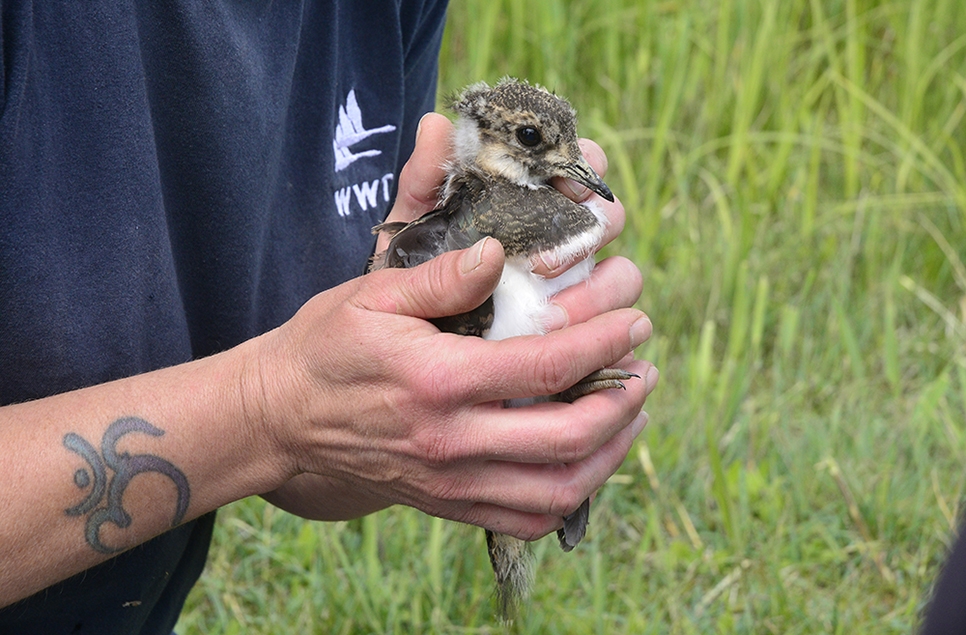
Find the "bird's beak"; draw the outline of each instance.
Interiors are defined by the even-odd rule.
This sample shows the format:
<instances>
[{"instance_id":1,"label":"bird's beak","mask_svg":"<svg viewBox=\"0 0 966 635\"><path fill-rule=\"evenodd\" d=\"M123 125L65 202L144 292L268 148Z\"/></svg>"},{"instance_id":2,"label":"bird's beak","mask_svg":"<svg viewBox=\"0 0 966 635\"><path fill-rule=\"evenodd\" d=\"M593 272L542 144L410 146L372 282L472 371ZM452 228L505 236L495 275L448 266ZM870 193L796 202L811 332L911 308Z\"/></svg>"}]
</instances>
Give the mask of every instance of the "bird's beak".
<instances>
[{"instance_id":1,"label":"bird's beak","mask_svg":"<svg viewBox=\"0 0 966 635\"><path fill-rule=\"evenodd\" d=\"M606 184L601 178L582 157L578 162L568 164L564 169L566 176L585 186L605 199L610 202L614 202L614 195Z\"/></svg>"}]
</instances>

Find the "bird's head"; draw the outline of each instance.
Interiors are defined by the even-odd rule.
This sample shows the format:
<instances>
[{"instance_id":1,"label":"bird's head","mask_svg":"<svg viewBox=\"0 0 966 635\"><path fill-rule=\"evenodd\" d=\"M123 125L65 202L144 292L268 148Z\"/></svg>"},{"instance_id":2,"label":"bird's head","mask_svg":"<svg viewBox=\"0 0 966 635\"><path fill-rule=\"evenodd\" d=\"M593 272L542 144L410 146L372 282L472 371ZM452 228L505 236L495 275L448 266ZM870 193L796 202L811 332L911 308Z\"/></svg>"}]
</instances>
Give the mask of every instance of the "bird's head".
<instances>
[{"instance_id":1,"label":"bird's head","mask_svg":"<svg viewBox=\"0 0 966 635\"><path fill-rule=\"evenodd\" d=\"M576 113L567 101L538 86L512 79L504 79L493 88L482 82L469 87L460 94L453 106L459 117L457 124L455 146L457 161L466 166L473 166L486 173L504 178L520 185L534 187L545 184L554 176L566 177L584 185L609 201L615 200L609 188L583 157L577 142Z\"/></svg>"}]
</instances>

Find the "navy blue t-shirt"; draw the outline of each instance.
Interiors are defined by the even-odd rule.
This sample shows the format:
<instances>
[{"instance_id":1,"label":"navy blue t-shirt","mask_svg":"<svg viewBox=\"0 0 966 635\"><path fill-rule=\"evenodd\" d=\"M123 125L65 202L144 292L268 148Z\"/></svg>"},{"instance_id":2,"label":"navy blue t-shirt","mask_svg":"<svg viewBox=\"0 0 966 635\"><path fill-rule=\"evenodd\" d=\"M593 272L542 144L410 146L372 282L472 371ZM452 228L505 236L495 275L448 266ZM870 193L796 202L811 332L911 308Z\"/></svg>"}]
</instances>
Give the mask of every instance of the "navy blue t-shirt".
<instances>
[{"instance_id":1,"label":"navy blue t-shirt","mask_svg":"<svg viewBox=\"0 0 966 635\"><path fill-rule=\"evenodd\" d=\"M369 229L387 213L401 165L410 155L419 116L433 109L445 0L312 2L0 2L0 405L34 399L164 367L222 351L284 322L312 295L363 273L374 242ZM214 520L212 515L184 525L84 573L0 611L0 632L170 633L186 595L202 569Z\"/></svg>"}]
</instances>

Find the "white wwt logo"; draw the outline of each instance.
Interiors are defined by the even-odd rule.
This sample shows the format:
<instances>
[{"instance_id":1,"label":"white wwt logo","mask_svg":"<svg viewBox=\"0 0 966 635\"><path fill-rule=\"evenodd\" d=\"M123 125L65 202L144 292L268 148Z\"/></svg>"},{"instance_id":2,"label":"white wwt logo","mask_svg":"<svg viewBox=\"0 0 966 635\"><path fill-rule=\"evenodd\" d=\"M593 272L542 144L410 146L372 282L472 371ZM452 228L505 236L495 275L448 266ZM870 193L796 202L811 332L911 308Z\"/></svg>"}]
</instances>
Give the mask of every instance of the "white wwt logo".
<instances>
[{"instance_id":1,"label":"white wwt logo","mask_svg":"<svg viewBox=\"0 0 966 635\"><path fill-rule=\"evenodd\" d=\"M344 217L351 215L351 204L354 199L364 212L371 207L377 207L380 193L384 202L388 203L390 199L390 185L394 178L393 173L387 173L380 178L355 184L336 190L334 196L337 209L340 216Z\"/></svg>"},{"instance_id":2,"label":"white wwt logo","mask_svg":"<svg viewBox=\"0 0 966 635\"><path fill-rule=\"evenodd\" d=\"M395 125L385 125L367 129L363 124L362 113L353 88L347 95L345 105L339 108L338 119L333 140L333 150L335 158L335 171L340 172L358 160L381 155L383 151L376 149L370 149L354 152L353 147L371 136L396 131ZM339 216L345 217L351 215L353 199L363 211L377 207L380 196L386 204L390 199L390 186L394 176L390 171L379 178L354 184L334 191L334 199Z\"/></svg>"}]
</instances>

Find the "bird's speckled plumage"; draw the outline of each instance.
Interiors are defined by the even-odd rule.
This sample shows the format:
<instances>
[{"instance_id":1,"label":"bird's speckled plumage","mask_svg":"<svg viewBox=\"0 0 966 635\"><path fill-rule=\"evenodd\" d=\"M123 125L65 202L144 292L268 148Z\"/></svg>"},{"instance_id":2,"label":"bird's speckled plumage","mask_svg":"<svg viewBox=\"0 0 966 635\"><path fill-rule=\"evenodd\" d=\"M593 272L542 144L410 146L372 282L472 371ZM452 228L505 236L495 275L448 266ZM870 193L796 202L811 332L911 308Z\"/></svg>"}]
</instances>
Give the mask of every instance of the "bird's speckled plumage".
<instances>
[{"instance_id":1,"label":"bird's speckled plumage","mask_svg":"<svg viewBox=\"0 0 966 635\"><path fill-rule=\"evenodd\" d=\"M473 312L433 321L441 330L491 339L545 333L544 310L551 295L588 277L593 265L593 255L603 237L607 219L593 202L578 205L549 185L555 175L574 179L613 202L613 195L583 157L577 142L576 114L567 101L542 88L508 78L493 87L481 83L466 88L452 106L459 116L454 133L455 160L448 166L438 208L411 223L386 223L373 229L393 234L387 251L374 257L372 269L416 266L444 252L469 247L486 235L498 239L507 256L503 276L492 297ZM497 592L503 619L510 619L515 605L527 595L532 577L532 560L524 542L487 530L487 546L497 579ZM568 401L602 388L622 388L621 380L633 375L605 368L568 393L544 399ZM565 519L558 536L562 548L569 552L585 535L589 511L589 500ZM532 273L532 262L539 256L548 262L578 263L560 277L548 280ZM526 405L539 400L529 399L506 404L510 407Z\"/></svg>"}]
</instances>

